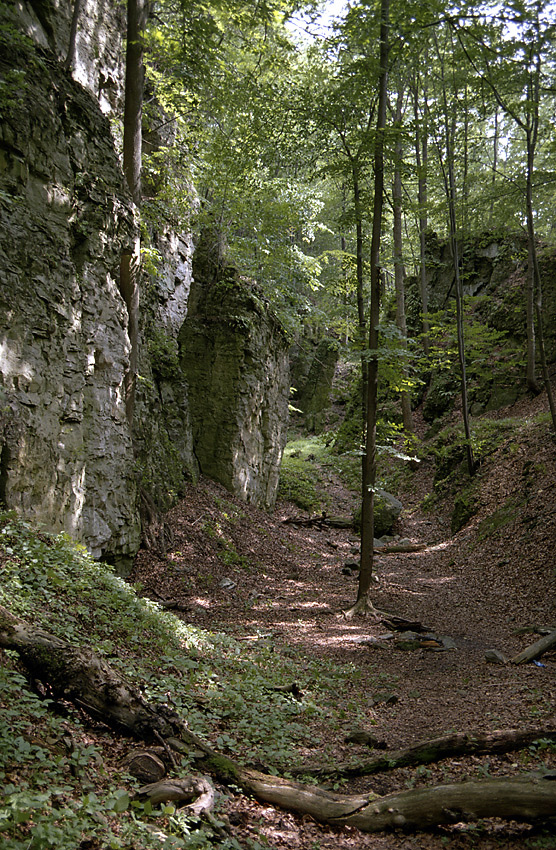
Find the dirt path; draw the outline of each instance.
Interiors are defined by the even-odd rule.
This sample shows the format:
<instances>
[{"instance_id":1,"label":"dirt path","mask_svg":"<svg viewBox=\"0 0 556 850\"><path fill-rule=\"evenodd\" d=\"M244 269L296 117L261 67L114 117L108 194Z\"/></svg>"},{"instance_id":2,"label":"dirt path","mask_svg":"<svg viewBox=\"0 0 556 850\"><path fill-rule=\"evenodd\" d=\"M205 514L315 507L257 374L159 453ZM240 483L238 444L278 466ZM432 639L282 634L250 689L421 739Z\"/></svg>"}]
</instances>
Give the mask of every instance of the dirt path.
<instances>
[{"instance_id":1,"label":"dirt path","mask_svg":"<svg viewBox=\"0 0 556 850\"><path fill-rule=\"evenodd\" d=\"M180 602L184 619L200 626L242 636L261 631L271 634L276 645L299 647L309 658L318 655L343 663L353 661L361 675L354 688L369 695L368 721L374 735L393 749L452 730L468 732L554 723L556 654L544 656L542 668L533 664L519 667L486 663L485 650L498 649L510 658L535 638L515 633L522 626L555 624L556 558L556 455L554 443L546 440L546 429L540 429L515 453L501 451L479 480L480 513L457 535L451 536L447 516L422 513L418 502L430 486L431 469L424 468L414 481L398 531L413 542L427 544L425 551L376 556L375 607L427 625L437 638L449 638L446 645L403 649L394 639L380 639L388 630L383 624L361 619L347 621L339 613L354 601L358 577L344 566L355 558L358 540L353 532L322 527L297 527L283 521L297 512L291 504L280 504L272 516L244 505L213 482L203 481L168 516L176 535L173 551L163 560L141 552L133 579L142 583L146 596ZM363 836L355 831L337 832L244 799L237 804L236 821L248 836L254 822L273 848L367 848L398 850L404 848L536 847L528 827L491 823L479 829L459 826L425 836ZM503 757L454 759L417 771L405 769L349 784L347 792L371 788L381 793L410 786L485 775L510 774L523 770L523 757L512 754ZM518 487L527 496L520 514L490 535L484 534L485 522ZM330 741L336 758L368 754L364 747L346 746L343 741ZM524 472L535 465L533 483L524 484ZM546 763L556 767L556 756L548 755Z\"/></svg>"}]
</instances>

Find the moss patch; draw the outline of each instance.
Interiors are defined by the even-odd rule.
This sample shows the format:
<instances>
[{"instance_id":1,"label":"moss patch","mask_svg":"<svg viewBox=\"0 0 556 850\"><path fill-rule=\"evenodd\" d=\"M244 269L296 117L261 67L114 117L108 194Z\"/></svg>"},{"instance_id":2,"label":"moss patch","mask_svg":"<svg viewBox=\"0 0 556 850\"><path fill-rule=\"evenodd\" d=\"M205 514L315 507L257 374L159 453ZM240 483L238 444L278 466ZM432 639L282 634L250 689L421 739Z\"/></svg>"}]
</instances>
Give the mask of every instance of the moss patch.
<instances>
[{"instance_id":1,"label":"moss patch","mask_svg":"<svg viewBox=\"0 0 556 850\"><path fill-rule=\"evenodd\" d=\"M514 522L519 516L520 510L524 503L523 499L517 496L513 496L492 514L481 521L478 531L478 539L481 541L494 534L502 528Z\"/></svg>"}]
</instances>

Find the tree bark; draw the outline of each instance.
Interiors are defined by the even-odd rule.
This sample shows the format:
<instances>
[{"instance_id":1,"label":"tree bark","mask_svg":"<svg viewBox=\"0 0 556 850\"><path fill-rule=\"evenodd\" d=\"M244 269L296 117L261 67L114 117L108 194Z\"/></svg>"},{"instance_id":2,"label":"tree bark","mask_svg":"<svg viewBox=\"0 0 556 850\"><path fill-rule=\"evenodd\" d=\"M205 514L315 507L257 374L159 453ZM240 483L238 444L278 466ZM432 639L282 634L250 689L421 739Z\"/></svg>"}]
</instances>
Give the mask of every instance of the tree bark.
<instances>
[{"instance_id":1,"label":"tree bark","mask_svg":"<svg viewBox=\"0 0 556 850\"><path fill-rule=\"evenodd\" d=\"M428 197L427 169L428 165L428 134L427 117L428 113L427 86L425 79L422 97L424 102L423 121L423 128L420 124L419 107L418 74L414 81L413 98L415 129L415 157L418 179L418 197L420 254L419 273L421 304L423 317L423 350L425 355L429 355L430 343L429 337L430 331L430 325L428 315L428 294L426 268L426 234L428 227L428 217L427 213Z\"/></svg>"},{"instance_id":2,"label":"tree bark","mask_svg":"<svg viewBox=\"0 0 556 850\"><path fill-rule=\"evenodd\" d=\"M356 602L346 614L347 618L373 610L369 597L373 568L374 512L374 491L376 476L376 438L378 379L378 328L380 313L380 252L384 187L384 136L386 125L388 68L389 58L389 0L381 0L379 97L374 159L374 195L371 249L371 303L369 327L369 360L367 374L366 437L362 469L361 564Z\"/></svg>"},{"instance_id":3,"label":"tree bark","mask_svg":"<svg viewBox=\"0 0 556 850\"><path fill-rule=\"evenodd\" d=\"M75 58L77 34L80 14L83 4L83 0L74 0L74 4L72 18L68 48L65 63L65 67L69 72L72 69Z\"/></svg>"},{"instance_id":4,"label":"tree bark","mask_svg":"<svg viewBox=\"0 0 556 850\"><path fill-rule=\"evenodd\" d=\"M556 815L556 783L540 779L507 779L470 782L402 792L382 797L371 793L350 796L338 794L243 767L231 759L218 753L187 729L185 722L166 707L149 705L139 692L91 650L74 647L58 637L19 620L0 605L0 646L16 650L33 675L50 684L54 692L72 700L95 717L101 716L105 723L119 730L123 729L147 740L163 738L167 744L179 751L192 746L203 754L203 769L225 784L232 783L263 801L312 816L318 820L341 826L350 825L365 831L374 832L394 827L425 829L436 825L493 816L534 821Z\"/></svg>"},{"instance_id":5,"label":"tree bark","mask_svg":"<svg viewBox=\"0 0 556 850\"><path fill-rule=\"evenodd\" d=\"M402 374L407 387L408 384L407 355L407 330L405 304L405 269L403 257L402 218L402 181L401 170L403 159L403 147L401 134L402 126L402 114L404 94L403 87L400 83L397 99L394 123L397 134L395 146L395 163L392 192L393 206L393 235L396 305L396 323L400 332L403 358ZM405 388L401 393L402 418L404 429L409 435L414 431L410 392Z\"/></svg>"},{"instance_id":6,"label":"tree bark","mask_svg":"<svg viewBox=\"0 0 556 850\"><path fill-rule=\"evenodd\" d=\"M446 198L448 210L448 217L450 244L453 264L455 286L458 357L460 369L460 381L462 408L462 415L466 444L467 465L469 476L473 476L475 471L475 464L471 440L467 386L465 346L464 339L463 306L463 289L461 277L456 212L456 182L454 165L455 149L456 121L455 112L448 108L447 90L444 60L441 56L437 45L437 55L440 61L442 88L442 97L444 109L444 127L446 154L446 161L443 166ZM439 157L441 157L440 146L439 147ZM452 119L450 124L450 114L452 114Z\"/></svg>"},{"instance_id":7,"label":"tree bark","mask_svg":"<svg viewBox=\"0 0 556 850\"><path fill-rule=\"evenodd\" d=\"M556 816L556 783L541 779L495 779L483 781L471 781L423 789L416 789L388 795L370 803L352 815L342 819L342 825L351 825L368 832L376 832L391 828L416 829L429 829L442 824L476 821L486 817L497 817L528 822L547 819Z\"/></svg>"},{"instance_id":8,"label":"tree bark","mask_svg":"<svg viewBox=\"0 0 556 850\"><path fill-rule=\"evenodd\" d=\"M356 229L356 278L358 325L358 342L362 350L365 345L367 325L365 311L364 288L363 239L363 214L361 202L360 176L360 167L358 161L352 160L352 172ZM362 425L364 428L367 406L367 380L368 364L363 354L361 360L362 386L361 401Z\"/></svg>"}]
</instances>

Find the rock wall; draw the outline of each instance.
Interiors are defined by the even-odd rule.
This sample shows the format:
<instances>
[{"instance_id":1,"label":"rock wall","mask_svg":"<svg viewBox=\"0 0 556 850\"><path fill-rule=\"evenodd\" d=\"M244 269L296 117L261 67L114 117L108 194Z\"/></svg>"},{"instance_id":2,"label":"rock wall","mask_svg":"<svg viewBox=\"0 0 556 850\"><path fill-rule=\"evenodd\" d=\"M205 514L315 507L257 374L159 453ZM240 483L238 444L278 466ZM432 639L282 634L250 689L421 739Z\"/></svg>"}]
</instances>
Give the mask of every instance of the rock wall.
<instances>
[{"instance_id":1,"label":"rock wall","mask_svg":"<svg viewBox=\"0 0 556 850\"><path fill-rule=\"evenodd\" d=\"M247 502L270 508L276 500L280 465L287 434L289 375L287 340L259 293L237 277L233 270L211 263L202 244L194 260L194 276L187 317L179 336L181 364L186 378L191 409L194 449L202 473L220 482Z\"/></svg>"},{"instance_id":2,"label":"rock wall","mask_svg":"<svg viewBox=\"0 0 556 850\"><path fill-rule=\"evenodd\" d=\"M96 557L107 552L119 557L135 553L140 538L133 450L125 416L123 378L128 362L127 314L118 290L117 277L120 255L134 227L133 212L122 178L107 119L100 112L96 99L66 73L54 57L24 41L3 47L0 70L9 83L8 96L4 101L0 140L0 363L2 394L2 497L7 505L55 530L64 529L87 546Z\"/></svg>"},{"instance_id":3,"label":"rock wall","mask_svg":"<svg viewBox=\"0 0 556 850\"><path fill-rule=\"evenodd\" d=\"M464 295L475 296L488 296L481 309L486 323L499 330L505 331L520 344L526 339L527 243L525 233L507 233L498 235L486 233L480 237L468 240L462 247L462 278ZM430 295L430 310L441 310L454 296L454 275L449 244L438 239L436 233L429 233L427 239L427 277ZM556 254L553 248L539 242L537 247L543 291L543 325L548 357L551 361L556 358Z\"/></svg>"},{"instance_id":4,"label":"rock wall","mask_svg":"<svg viewBox=\"0 0 556 850\"><path fill-rule=\"evenodd\" d=\"M157 247L163 260L158 275L153 275L143 293L141 317L141 343L134 429L134 442L142 486L159 509L168 509L177 498L185 495L188 482L195 481L200 473L194 452L188 388L180 362L178 347L178 336L187 314L192 275L192 261L193 247L191 236L178 236L169 230L157 236Z\"/></svg>"},{"instance_id":5,"label":"rock wall","mask_svg":"<svg viewBox=\"0 0 556 850\"><path fill-rule=\"evenodd\" d=\"M223 330L212 339L211 357L227 365L230 386L210 367L210 383L194 385L192 377L199 352L194 345L180 354L179 343L188 336L193 244L191 235L178 235L160 221L153 239L159 262L142 284L139 379L133 437L128 430L123 393L130 349L127 328L127 312L118 287L120 256L130 244L138 220L124 183L113 134L117 116L103 114L120 107L122 87L122 6L103 0L84 0L72 68L65 68L73 4L70 0L14 0L0 4L0 109L0 502L55 531L66 530L98 557L105 557L123 569L141 544L141 506L146 504L156 512L170 506L199 474L198 454L202 469L251 502L265 506L274 503L287 419L286 345L278 327L243 282L230 302L213 301L209 321ZM250 333L232 343L222 311L238 309ZM221 422L213 452L199 422Z\"/></svg>"},{"instance_id":6,"label":"rock wall","mask_svg":"<svg viewBox=\"0 0 556 850\"><path fill-rule=\"evenodd\" d=\"M328 423L330 413L333 382L339 355L339 344L336 339L328 337L317 341L303 337L290 353L290 363L292 384L296 391L292 400L294 408L298 410L307 430L320 434Z\"/></svg>"},{"instance_id":7,"label":"rock wall","mask_svg":"<svg viewBox=\"0 0 556 850\"><path fill-rule=\"evenodd\" d=\"M471 414L476 415L512 404L527 391L525 378L527 257L527 242L525 233L487 234L468 240L461 247L461 267L464 296L479 296L473 307L474 334L468 333L467 350L467 379ZM430 311L441 311L454 302L454 274L449 245L430 232L427 238L427 271ZM543 292L543 327L547 359L551 365L556 359L556 254L552 248L539 242L538 250ZM444 370L433 372L423 410L425 419L432 422L451 408L460 391L458 371ZM420 330L419 303L417 281L411 278L408 282L410 313L409 323L413 332ZM501 335L497 342L484 343L481 351L479 325L484 326L483 339L487 339L489 329ZM473 355L473 341L478 348Z\"/></svg>"},{"instance_id":8,"label":"rock wall","mask_svg":"<svg viewBox=\"0 0 556 850\"><path fill-rule=\"evenodd\" d=\"M92 93L105 114L121 111L123 103L124 57L122 46L126 22L125 3L119 3L112 0L82 0L76 34L74 59L71 64L72 77ZM74 4L73 0L12 0L8 3L21 29L37 44L49 51L62 63L67 60Z\"/></svg>"}]
</instances>

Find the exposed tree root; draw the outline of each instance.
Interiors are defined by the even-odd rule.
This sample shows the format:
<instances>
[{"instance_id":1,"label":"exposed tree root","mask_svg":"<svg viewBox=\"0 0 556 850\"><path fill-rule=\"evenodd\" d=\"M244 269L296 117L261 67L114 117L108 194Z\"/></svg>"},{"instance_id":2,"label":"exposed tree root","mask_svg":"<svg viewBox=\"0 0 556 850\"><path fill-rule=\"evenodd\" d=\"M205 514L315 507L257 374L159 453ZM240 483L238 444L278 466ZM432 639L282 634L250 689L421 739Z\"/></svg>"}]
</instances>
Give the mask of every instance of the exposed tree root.
<instances>
[{"instance_id":1,"label":"exposed tree root","mask_svg":"<svg viewBox=\"0 0 556 850\"><path fill-rule=\"evenodd\" d=\"M350 620L356 616L367 617L373 622L380 622L386 614L375 608L366 596L363 596L358 599L352 607L345 611L342 611L343 619Z\"/></svg>"},{"instance_id":2,"label":"exposed tree root","mask_svg":"<svg viewBox=\"0 0 556 850\"><path fill-rule=\"evenodd\" d=\"M372 794L347 796L251 770L218 753L189 731L181 719L165 707L149 705L139 692L91 650L77 648L54 636L19 620L0 606L0 646L16 650L33 675L50 685L53 692L72 700L96 717L100 716L109 725L150 741L162 739L173 748L193 747L203 755L203 769L225 784L231 783L266 802L312 816L317 820L338 825L351 825L370 832L396 827L423 829L442 824L494 816L530 821L542 820L556 815L556 782L534 778L488 780L407 791L382 797ZM210 804L210 787L201 791L201 808Z\"/></svg>"}]
</instances>

